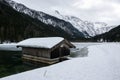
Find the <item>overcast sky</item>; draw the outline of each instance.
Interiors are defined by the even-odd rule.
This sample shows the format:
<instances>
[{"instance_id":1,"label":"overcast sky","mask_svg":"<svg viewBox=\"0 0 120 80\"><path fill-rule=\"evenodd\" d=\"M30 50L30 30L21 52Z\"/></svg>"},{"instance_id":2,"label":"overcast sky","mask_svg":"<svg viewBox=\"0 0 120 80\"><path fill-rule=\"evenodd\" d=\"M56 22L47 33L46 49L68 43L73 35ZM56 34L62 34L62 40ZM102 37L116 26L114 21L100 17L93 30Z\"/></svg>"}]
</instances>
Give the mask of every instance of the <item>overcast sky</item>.
<instances>
[{"instance_id":1,"label":"overcast sky","mask_svg":"<svg viewBox=\"0 0 120 80\"><path fill-rule=\"evenodd\" d=\"M46 12L47 13L51 13L55 10L61 11L60 12L61 14L68 15L72 15L78 17L83 20L86 20L94 22L105 22L110 25L119 25L120 23L120 0L13 0L15 1L23 4L30 8L37 10Z\"/></svg>"}]
</instances>

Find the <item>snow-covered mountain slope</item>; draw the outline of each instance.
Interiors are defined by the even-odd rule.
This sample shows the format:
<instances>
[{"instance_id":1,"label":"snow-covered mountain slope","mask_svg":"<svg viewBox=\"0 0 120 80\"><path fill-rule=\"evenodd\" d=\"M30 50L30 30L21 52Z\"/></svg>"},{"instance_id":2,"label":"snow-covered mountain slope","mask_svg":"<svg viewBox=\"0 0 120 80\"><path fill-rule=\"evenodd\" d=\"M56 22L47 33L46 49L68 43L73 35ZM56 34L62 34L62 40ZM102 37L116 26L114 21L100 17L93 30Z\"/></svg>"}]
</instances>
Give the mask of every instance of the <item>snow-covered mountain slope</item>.
<instances>
[{"instance_id":1,"label":"snow-covered mountain slope","mask_svg":"<svg viewBox=\"0 0 120 80\"><path fill-rule=\"evenodd\" d=\"M74 37L84 37L83 33L82 33L78 30L75 28L74 28L72 24L63 20L57 18L53 16L52 16L40 11L37 11L30 9L23 5L15 2L11 0L5 0L9 5L17 11L23 13L24 13L32 17L33 18L37 19L46 24L51 25L55 27L60 28L65 31L69 34Z\"/></svg>"},{"instance_id":2,"label":"snow-covered mountain slope","mask_svg":"<svg viewBox=\"0 0 120 80\"><path fill-rule=\"evenodd\" d=\"M94 36L101 34L108 32L112 29L118 26L107 26L105 27L97 28L96 30L97 34Z\"/></svg>"},{"instance_id":3,"label":"snow-covered mountain slope","mask_svg":"<svg viewBox=\"0 0 120 80\"><path fill-rule=\"evenodd\" d=\"M109 31L114 28L118 26L116 25L117 26L113 25L115 26L108 26L106 23L102 22L94 22L96 23L92 23L94 24L94 28L96 32L96 35L102 34Z\"/></svg>"},{"instance_id":4,"label":"snow-covered mountain slope","mask_svg":"<svg viewBox=\"0 0 120 80\"><path fill-rule=\"evenodd\" d=\"M84 21L79 18L78 18L74 16L70 16L62 15L59 11L55 10L55 12L53 16L57 17L64 20L69 22L76 28L81 32L84 33L84 34L87 38L88 33L90 37L91 36L95 36L99 34L101 34L107 32L113 28L117 26L108 26L106 23L102 22L94 22Z\"/></svg>"},{"instance_id":5,"label":"snow-covered mountain slope","mask_svg":"<svg viewBox=\"0 0 120 80\"><path fill-rule=\"evenodd\" d=\"M74 58L70 60L59 63L51 66L40 68L34 70L28 71L18 74L10 76L3 78L0 79L1 80L120 80L120 57L119 59L120 53L119 54L120 48L120 44L118 43L101 43L101 45L94 45L87 47L88 49L88 56L86 57L80 57Z\"/></svg>"},{"instance_id":6,"label":"snow-covered mountain slope","mask_svg":"<svg viewBox=\"0 0 120 80\"><path fill-rule=\"evenodd\" d=\"M120 25L116 27L110 30L110 31L100 35L98 35L92 38L93 41L102 41L100 40L105 41L111 42L120 41Z\"/></svg>"},{"instance_id":7,"label":"snow-covered mountain slope","mask_svg":"<svg viewBox=\"0 0 120 80\"><path fill-rule=\"evenodd\" d=\"M84 21L79 18L74 16L70 16L62 15L59 11L55 10L56 11L52 13L54 14L49 13L47 14L43 12L39 11L37 11L30 9L23 5L15 2L11 0L5 0L6 2L16 10L19 12L24 13L32 17L33 18L35 18L41 21L46 24L51 25L55 27L58 27L65 31L72 36L82 36L86 37L86 38L95 36L107 32L113 28L117 26L109 26L105 23L101 22L96 22Z\"/></svg>"}]
</instances>

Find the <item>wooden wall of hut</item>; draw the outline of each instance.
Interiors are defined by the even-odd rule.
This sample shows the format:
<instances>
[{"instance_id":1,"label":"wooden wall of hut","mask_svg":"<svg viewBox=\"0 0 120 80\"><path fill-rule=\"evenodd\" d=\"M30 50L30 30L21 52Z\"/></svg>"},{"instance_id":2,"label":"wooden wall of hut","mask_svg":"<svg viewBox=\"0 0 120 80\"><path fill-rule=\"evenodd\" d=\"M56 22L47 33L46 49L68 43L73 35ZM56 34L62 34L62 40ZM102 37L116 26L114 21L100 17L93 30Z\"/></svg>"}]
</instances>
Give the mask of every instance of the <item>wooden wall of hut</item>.
<instances>
[{"instance_id":1,"label":"wooden wall of hut","mask_svg":"<svg viewBox=\"0 0 120 80\"><path fill-rule=\"evenodd\" d=\"M50 54L49 50L45 49L37 48L25 48L27 47L23 48L22 52L23 54L24 56L24 54L33 56L46 58L50 58Z\"/></svg>"}]
</instances>

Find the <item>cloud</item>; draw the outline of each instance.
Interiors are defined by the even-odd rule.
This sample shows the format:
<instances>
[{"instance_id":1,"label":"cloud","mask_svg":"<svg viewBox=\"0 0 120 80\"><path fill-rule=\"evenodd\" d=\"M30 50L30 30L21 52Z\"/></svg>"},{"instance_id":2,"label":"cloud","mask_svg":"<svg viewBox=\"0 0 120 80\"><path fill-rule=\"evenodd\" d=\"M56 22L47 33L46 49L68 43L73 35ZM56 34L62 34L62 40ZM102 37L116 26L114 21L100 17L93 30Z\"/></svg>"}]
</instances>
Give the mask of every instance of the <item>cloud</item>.
<instances>
[{"instance_id":1,"label":"cloud","mask_svg":"<svg viewBox=\"0 0 120 80\"><path fill-rule=\"evenodd\" d=\"M120 24L120 0L96 0L98 1L94 0L13 0L21 3L22 3L28 7L36 10L43 11L47 13L48 13L52 14L54 10L58 10L63 14L67 15L71 15L76 16L82 19L82 20L86 20L96 22L96 21L105 22L111 25L116 25Z\"/></svg>"},{"instance_id":2,"label":"cloud","mask_svg":"<svg viewBox=\"0 0 120 80\"><path fill-rule=\"evenodd\" d=\"M119 20L120 22L120 14L119 16L120 10L120 1L116 0L115 1L111 0L105 0L107 1L103 0L96 0L98 1L94 0L82 0L84 1L80 0L77 0L77 2L73 4L73 7L77 9L81 14L81 16L78 16L86 20L97 21L105 22L111 25L113 25L120 24ZM86 16L83 16L84 15Z\"/></svg>"}]
</instances>

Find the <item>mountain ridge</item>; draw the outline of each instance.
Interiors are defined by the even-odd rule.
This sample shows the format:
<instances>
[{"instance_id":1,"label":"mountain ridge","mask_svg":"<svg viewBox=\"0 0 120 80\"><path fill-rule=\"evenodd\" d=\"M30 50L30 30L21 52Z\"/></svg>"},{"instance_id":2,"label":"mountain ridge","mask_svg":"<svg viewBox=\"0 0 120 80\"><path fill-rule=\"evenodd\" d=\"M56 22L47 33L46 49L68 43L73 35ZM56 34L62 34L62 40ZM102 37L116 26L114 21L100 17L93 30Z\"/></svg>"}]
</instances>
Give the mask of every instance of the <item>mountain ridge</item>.
<instances>
[{"instance_id":1,"label":"mountain ridge","mask_svg":"<svg viewBox=\"0 0 120 80\"><path fill-rule=\"evenodd\" d=\"M103 34L97 35L95 37L91 38L93 42L94 41L98 41L109 42L120 41L120 25L116 27L107 32Z\"/></svg>"},{"instance_id":2,"label":"mountain ridge","mask_svg":"<svg viewBox=\"0 0 120 80\"><path fill-rule=\"evenodd\" d=\"M11 0L5 0L7 3L17 11L28 15L35 19L37 19L48 25L51 25L55 27L58 27L65 31L72 36L73 36L73 38L77 36L78 37L84 37L83 33L82 33L71 25L70 23L63 20L62 20L50 15L43 12L30 9L23 5L15 2Z\"/></svg>"},{"instance_id":3,"label":"mountain ridge","mask_svg":"<svg viewBox=\"0 0 120 80\"><path fill-rule=\"evenodd\" d=\"M96 36L97 35L102 34L109 31L114 28L118 26L114 25L116 26L108 26L106 23L102 22L96 22L84 21L81 19L77 17L73 16L63 15L57 10L55 10L55 14L53 11L54 15L53 16L57 17L64 20L69 22L76 28L81 32L87 37L91 36L92 37Z\"/></svg>"},{"instance_id":4,"label":"mountain ridge","mask_svg":"<svg viewBox=\"0 0 120 80\"><path fill-rule=\"evenodd\" d=\"M32 17L32 18L36 18L46 24L48 24L54 26L54 27L57 26L59 27L70 34L73 35L73 39L75 35L73 34L77 34L78 36L82 36L81 35L85 37L86 38L94 37L94 36L105 33L106 32L107 32L113 28L117 26L108 26L106 23L102 22L96 22L84 21L77 17L73 16L62 15L58 10L55 10L55 11L54 15L48 14L50 13L45 13L41 11L38 11L28 8L25 6L19 3L17 3L11 0L4 0L7 2L16 10L19 12L24 13ZM100 28L97 28L98 27Z\"/></svg>"},{"instance_id":5,"label":"mountain ridge","mask_svg":"<svg viewBox=\"0 0 120 80\"><path fill-rule=\"evenodd\" d=\"M28 31L22 32L24 33L18 32L22 34L21 36L19 33L19 38L22 38L16 40L18 41L25 38L34 37L54 36L60 36L69 39L85 39L86 37L86 40L92 37L96 37L97 35L101 35L110 31L115 28L117 27L115 26L107 26L107 24L103 22L93 22L95 23L88 21L84 21L77 17L73 16L63 15L57 10L55 10L55 14L57 15L50 15L46 13L43 12L30 9L23 5L15 2L11 0L0 0L0 2L4 2L4 4L7 3L5 4L14 10L11 10L15 16L12 15L10 11L8 11L5 13L7 16L3 15L3 16L0 14L1 20L3 19L5 24L5 20L7 20L6 22L8 21L7 25L11 26L12 25L10 24L15 25L13 29L8 28L7 27L8 31L17 30L15 27L16 26L20 26L19 27L23 24L20 24L19 20L18 19L18 24L16 24L5 17L7 17L11 16L10 18L12 21L12 16L17 22L17 19L13 17L16 17L16 14L22 17L22 19L20 17L20 21L21 19L25 20L25 24L23 21L21 22L25 25L22 25L26 28L21 28ZM1 35L4 33L7 35L9 35L8 33L10 33L11 35L11 37L8 36L7 39L12 38L12 42L13 40L13 33L12 35L9 31L7 34L5 32L3 25L0 25L0 31L1 31L0 35ZM0 13L7 11L2 10L2 7L0 10ZM2 17L4 17L7 19L5 19ZM2 24L3 21L1 21ZM29 28L31 30L28 30ZM16 38L15 34L14 35ZM5 39L7 38L2 38ZM20 25L18 25L19 23ZM32 18L29 18L30 17Z\"/></svg>"},{"instance_id":6,"label":"mountain ridge","mask_svg":"<svg viewBox=\"0 0 120 80\"><path fill-rule=\"evenodd\" d=\"M36 37L51 37L56 36L63 37L67 39L71 39L72 37L72 36L60 28L58 27L53 27L52 25L48 25L42 22L37 19L33 19L33 18L25 14L19 12L15 10L11 7L3 0L0 0L0 43L5 42L17 42L27 38Z\"/></svg>"}]
</instances>

